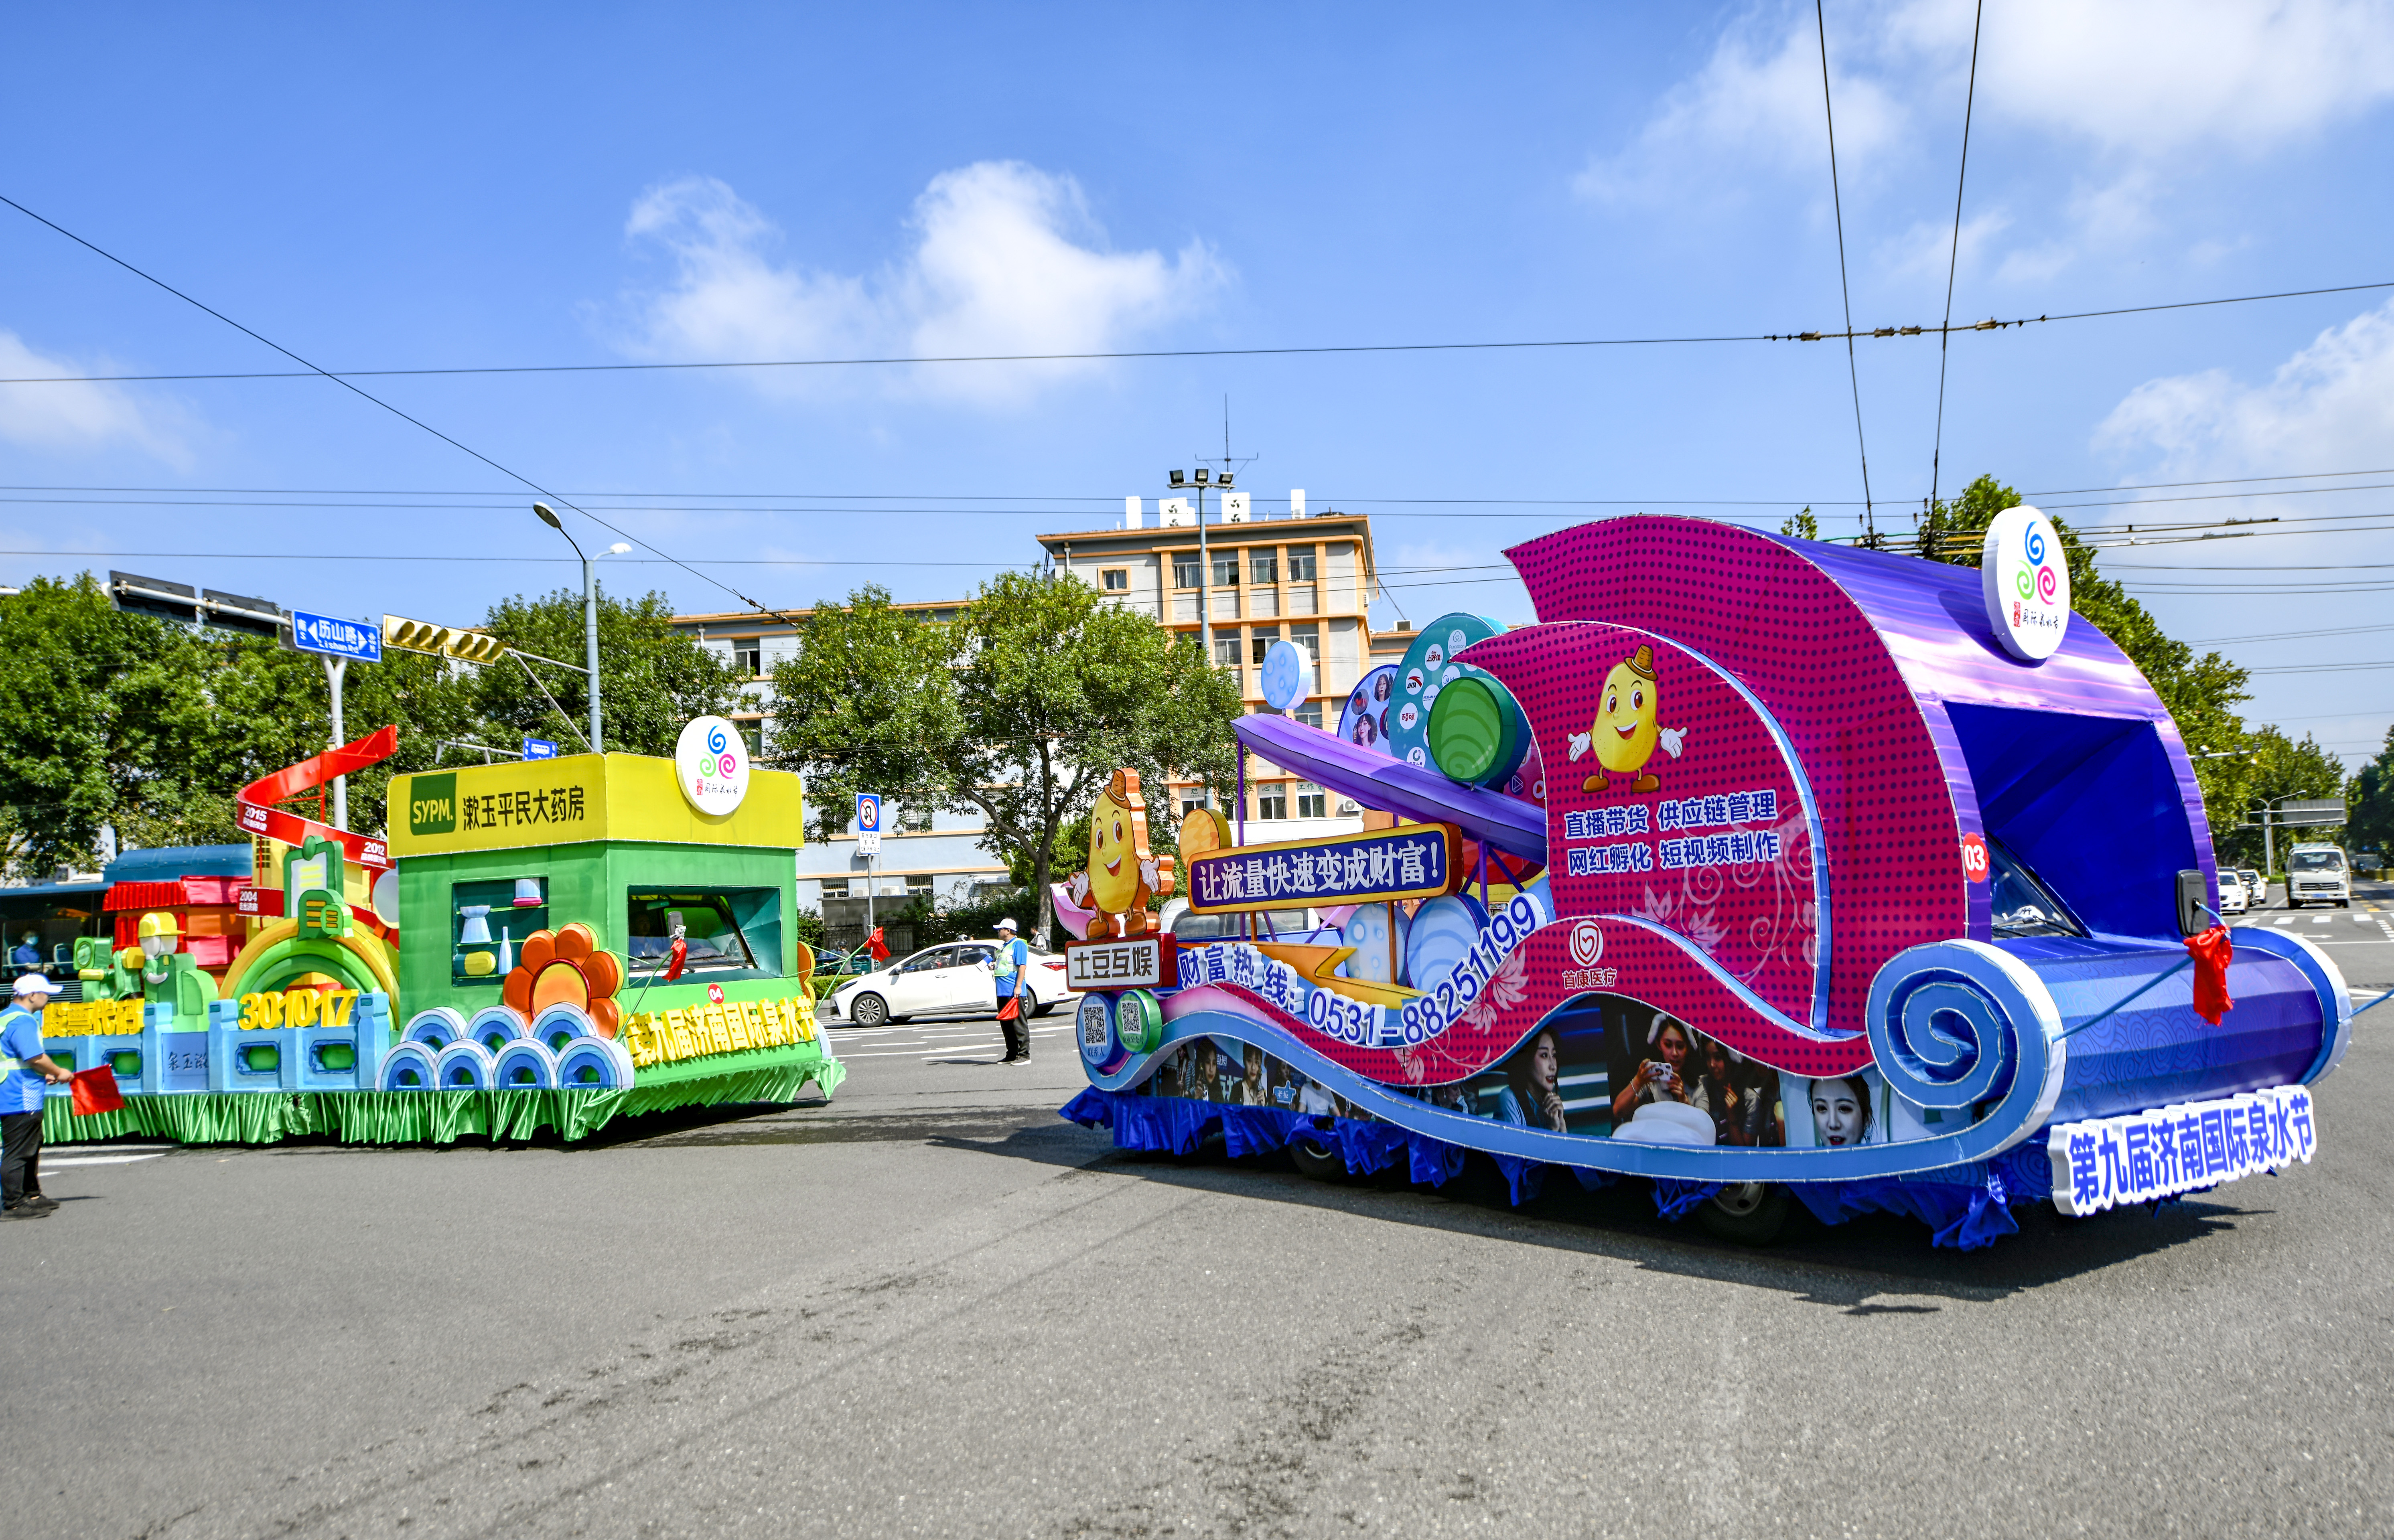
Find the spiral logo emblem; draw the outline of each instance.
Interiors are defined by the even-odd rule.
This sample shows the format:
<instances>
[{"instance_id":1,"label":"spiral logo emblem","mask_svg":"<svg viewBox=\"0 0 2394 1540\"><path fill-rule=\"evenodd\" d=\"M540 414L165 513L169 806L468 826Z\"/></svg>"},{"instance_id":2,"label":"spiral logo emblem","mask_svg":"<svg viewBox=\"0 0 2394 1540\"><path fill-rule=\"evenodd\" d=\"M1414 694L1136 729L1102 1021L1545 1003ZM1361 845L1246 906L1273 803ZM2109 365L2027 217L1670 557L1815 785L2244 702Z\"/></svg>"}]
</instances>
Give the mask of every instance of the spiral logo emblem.
<instances>
[{"instance_id":1,"label":"spiral logo emblem","mask_svg":"<svg viewBox=\"0 0 2394 1540\"><path fill-rule=\"evenodd\" d=\"M2042 530L2031 528L2023 545L2030 564L2041 566L2045 562L2045 544Z\"/></svg>"},{"instance_id":2,"label":"spiral logo emblem","mask_svg":"<svg viewBox=\"0 0 2394 1540\"><path fill-rule=\"evenodd\" d=\"M711 754L722 755L728 747L728 739L720 728L710 728L706 735L706 745Z\"/></svg>"},{"instance_id":3,"label":"spiral logo emblem","mask_svg":"<svg viewBox=\"0 0 2394 1540\"><path fill-rule=\"evenodd\" d=\"M2044 602L2050 604L2054 602L2058 586L2058 578L2051 566L2041 566L2037 573L2037 585L2038 596Z\"/></svg>"}]
</instances>

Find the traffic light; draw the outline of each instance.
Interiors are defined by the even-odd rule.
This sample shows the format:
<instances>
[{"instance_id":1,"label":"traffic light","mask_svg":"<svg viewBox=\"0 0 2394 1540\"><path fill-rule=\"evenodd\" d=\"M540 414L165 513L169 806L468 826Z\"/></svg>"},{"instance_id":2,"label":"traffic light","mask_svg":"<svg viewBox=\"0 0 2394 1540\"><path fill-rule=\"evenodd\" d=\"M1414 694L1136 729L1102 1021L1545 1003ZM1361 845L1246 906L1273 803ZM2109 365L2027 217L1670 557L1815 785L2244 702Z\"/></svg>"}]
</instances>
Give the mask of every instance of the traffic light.
<instances>
[{"instance_id":1,"label":"traffic light","mask_svg":"<svg viewBox=\"0 0 2394 1540\"><path fill-rule=\"evenodd\" d=\"M445 626L386 613L383 621L386 645L484 665L497 661L508 651L502 639L484 632Z\"/></svg>"}]
</instances>

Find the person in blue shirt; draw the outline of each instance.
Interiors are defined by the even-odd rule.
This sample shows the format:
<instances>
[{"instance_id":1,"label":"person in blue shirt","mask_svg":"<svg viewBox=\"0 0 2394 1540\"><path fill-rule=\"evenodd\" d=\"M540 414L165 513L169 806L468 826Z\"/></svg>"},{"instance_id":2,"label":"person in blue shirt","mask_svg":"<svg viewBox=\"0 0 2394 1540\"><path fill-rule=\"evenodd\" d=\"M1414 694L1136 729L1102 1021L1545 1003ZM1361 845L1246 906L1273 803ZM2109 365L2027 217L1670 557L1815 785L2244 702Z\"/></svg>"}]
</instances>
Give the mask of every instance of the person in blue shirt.
<instances>
[{"instance_id":1,"label":"person in blue shirt","mask_svg":"<svg viewBox=\"0 0 2394 1540\"><path fill-rule=\"evenodd\" d=\"M43 965L36 933L29 931L23 934L20 944L10 954L10 962L20 967L39 967Z\"/></svg>"},{"instance_id":2,"label":"person in blue shirt","mask_svg":"<svg viewBox=\"0 0 2394 1540\"><path fill-rule=\"evenodd\" d=\"M10 1007L0 1014L0 1219L13 1220L46 1217L58 1204L40 1193L38 1160L42 1139L43 1100L46 1085L66 1083L72 1075L46 1055L40 1033L40 1017L55 986L40 973L27 973L15 981Z\"/></svg>"},{"instance_id":3,"label":"person in blue shirt","mask_svg":"<svg viewBox=\"0 0 2394 1540\"><path fill-rule=\"evenodd\" d=\"M1016 922L1008 916L998 923L999 942L994 964L996 995L1001 1012L1008 1000L1018 1001L1011 1016L1001 1019L1006 1039L1006 1054L1002 1062L1014 1066L1030 1062L1030 1024L1023 1015L1019 998L1027 976L1028 944L1018 937Z\"/></svg>"}]
</instances>

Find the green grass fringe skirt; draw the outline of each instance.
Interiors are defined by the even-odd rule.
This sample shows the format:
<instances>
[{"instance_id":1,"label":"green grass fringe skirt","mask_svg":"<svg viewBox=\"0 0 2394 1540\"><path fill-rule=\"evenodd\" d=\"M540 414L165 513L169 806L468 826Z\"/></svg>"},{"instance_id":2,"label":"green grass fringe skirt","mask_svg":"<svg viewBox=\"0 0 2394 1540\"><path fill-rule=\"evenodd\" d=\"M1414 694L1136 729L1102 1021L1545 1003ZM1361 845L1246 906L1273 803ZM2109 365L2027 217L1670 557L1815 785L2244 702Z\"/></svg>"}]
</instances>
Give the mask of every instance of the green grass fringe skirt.
<instances>
[{"instance_id":1,"label":"green grass fringe skirt","mask_svg":"<svg viewBox=\"0 0 2394 1540\"><path fill-rule=\"evenodd\" d=\"M63 1095L45 1099L43 1133L46 1143L79 1142L131 1136L164 1139L188 1144L271 1144L289 1138L325 1135L349 1144L451 1143L463 1137L482 1136L496 1141L527 1141L543 1128L553 1128L566 1143L581 1139L615 1119L692 1105L786 1103L795 1100L809 1079L827 1099L844 1077L846 1068L836 1059L757 1067L726 1074L682 1078L622 1089L278 1092L129 1095L122 1111L76 1117Z\"/></svg>"}]
</instances>

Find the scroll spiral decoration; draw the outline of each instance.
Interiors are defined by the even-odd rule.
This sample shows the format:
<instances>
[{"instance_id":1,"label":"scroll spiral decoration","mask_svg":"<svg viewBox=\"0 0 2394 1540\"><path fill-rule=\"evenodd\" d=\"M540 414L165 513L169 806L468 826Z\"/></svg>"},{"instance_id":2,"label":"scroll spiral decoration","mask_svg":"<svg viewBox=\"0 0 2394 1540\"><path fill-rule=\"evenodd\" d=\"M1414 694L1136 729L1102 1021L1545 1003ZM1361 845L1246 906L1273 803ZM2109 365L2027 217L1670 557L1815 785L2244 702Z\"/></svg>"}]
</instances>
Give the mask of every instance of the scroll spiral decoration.
<instances>
[{"instance_id":1,"label":"scroll spiral decoration","mask_svg":"<svg viewBox=\"0 0 2394 1540\"><path fill-rule=\"evenodd\" d=\"M2042 1093L2048 1083L2058 1091L2064 1046L2059 1039L2059 1018L2042 983L2019 964L1981 942L1946 941L1913 948L1889 960L1873 981L1866 1011L1867 1033L1876 1064L1894 1092L1918 1106L1940 1110L1967 1109L1991 1100L2009 1101L2021 1088Z\"/></svg>"}]
</instances>

